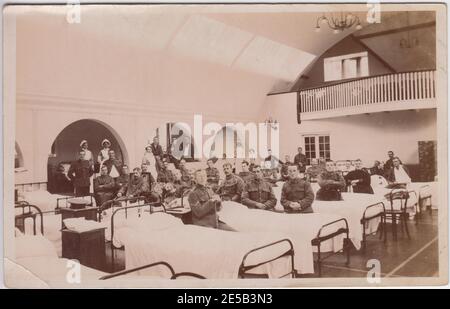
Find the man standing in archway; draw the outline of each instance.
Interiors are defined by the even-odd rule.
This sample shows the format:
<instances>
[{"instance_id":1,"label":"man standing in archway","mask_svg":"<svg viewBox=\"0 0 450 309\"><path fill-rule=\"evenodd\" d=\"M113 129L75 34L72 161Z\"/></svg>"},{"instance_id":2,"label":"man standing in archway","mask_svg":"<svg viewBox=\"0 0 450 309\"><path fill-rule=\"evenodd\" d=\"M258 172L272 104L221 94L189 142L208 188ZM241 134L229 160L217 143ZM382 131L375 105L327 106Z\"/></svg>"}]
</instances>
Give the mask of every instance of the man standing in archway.
<instances>
[{"instance_id":1,"label":"man standing in archway","mask_svg":"<svg viewBox=\"0 0 450 309\"><path fill-rule=\"evenodd\" d=\"M75 192L75 196L88 196L90 187L90 178L94 172L93 167L85 157L86 154L84 150L80 150L79 155L79 160L72 162L68 172L68 176L72 181L74 186Z\"/></svg>"},{"instance_id":2,"label":"man standing in archway","mask_svg":"<svg viewBox=\"0 0 450 309\"><path fill-rule=\"evenodd\" d=\"M104 167L105 165L108 169L108 175L112 177L115 181L122 173L122 169L123 170L122 166L122 162L115 157L115 151L113 150L109 150L109 154L108 152L109 158L103 164Z\"/></svg>"}]
</instances>

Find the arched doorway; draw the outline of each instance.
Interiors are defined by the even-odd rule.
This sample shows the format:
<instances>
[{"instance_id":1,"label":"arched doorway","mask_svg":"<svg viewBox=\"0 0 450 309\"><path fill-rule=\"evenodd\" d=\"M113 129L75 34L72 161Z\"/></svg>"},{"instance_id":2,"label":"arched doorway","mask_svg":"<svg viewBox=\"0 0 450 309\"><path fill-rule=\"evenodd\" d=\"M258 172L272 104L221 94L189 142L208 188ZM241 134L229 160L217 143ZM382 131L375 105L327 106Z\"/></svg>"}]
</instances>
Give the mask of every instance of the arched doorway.
<instances>
[{"instance_id":1,"label":"arched doorway","mask_svg":"<svg viewBox=\"0 0 450 309\"><path fill-rule=\"evenodd\" d=\"M90 119L83 119L74 122L65 127L58 135L55 139L51 147L51 154L49 155L47 168L48 174L48 190L52 193L72 193L73 189L72 185L67 179L66 174L72 161L76 160L80 149L80 142L85 139L89 145L88 149L92 152L94 161L97 162L97 157L102 147L101 143L104 139L108 139L111 143L111 149L115 151L117 158L128 165L128 156L123 142L114 129L105 123L98 120Z\"/></svg>"}]
</instances>

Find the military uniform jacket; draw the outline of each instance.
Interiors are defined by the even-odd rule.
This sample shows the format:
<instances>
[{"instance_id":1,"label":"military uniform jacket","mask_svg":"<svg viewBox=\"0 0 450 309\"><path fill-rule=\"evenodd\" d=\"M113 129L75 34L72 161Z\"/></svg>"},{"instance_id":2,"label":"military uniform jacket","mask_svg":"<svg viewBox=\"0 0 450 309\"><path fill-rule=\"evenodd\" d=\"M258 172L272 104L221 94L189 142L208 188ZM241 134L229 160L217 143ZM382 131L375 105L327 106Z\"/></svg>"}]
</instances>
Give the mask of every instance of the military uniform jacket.
<instances>
[{"instance_id":1,"label":"military uniform jacket","mask_svg":"<svg viewBox=\"0 0 450 309\"><path fill-rule=\"evenodd\" d=\"M90 185L90 178L93 174L93 170L88 160L77 160L72 163L68 171L68 176L73 182L74 187L89 187Z\"/></svg>"},{"instance_id":2,"label":"military uniform jacket","mask_svg":"<svg viewBox=\"0 0 450 309\"><path fill-rule=\"evenodd\" d=\"M216 212L220 206L220 202L214 201L211 200L214 193L211 189L201 185L197 185L189 195L188 198L192 214L192 220L193 224L203 226L217 228L218 226L218 217Z\"/></svg>"},{"instance_id":3,"label":"military uniform jacket","mask_svg":"<svg viewBox=\"0 0 450 309\"><path fill-rule=\"evenodd\" d=\"M173 176L170 170L166 168L161 168L158 172L157 181L160 182L166 183L174 181L173 180Z\"/></svg>"},{"instance_id":4,"label":"military uniform jacket","mask_svg":"<svg viewBox=\"0 0 450 309\"><path fill-rule=\"evenodd\" d=\"M113 178L111 176L107 175L103 175L96 177L94 180L94 192L97 193L106 193L110 192L111 193L114 191L115 187L115 182Z\"/></svg>"},{"instance_id":5,"label":"military uniform jacket","mask_svg":"<svg viewBox=\"0 0 450 309\"><path fill-rule=\"evenodd\" d=\"M116 185L116 190L120 190L121 188L126 186L128 183L130 179L130 175L128 174L123 174L118 177L117 177L115 181Z\"/></svg>"},{"instance_id":6,"label":"military uniform jacket","mask_svg":"<svg viewBox=\"0 0 450 309\"><path fill-rule=\"evenodd\" d=\"M267 210L274 208L276 205L277 200L273 192L272 185L263 179L255 178L250 181L246 183L242 194L242 204L243 204L250 208L258 208L255 203L261 203L265 205Z\"/></svg>"},{"instance_id":7,"label":"military uniform jacket","mask_svg":"<svg viewBox=\"0 0 450 309\"><path fill-rule=\"evenodd\" d=\"M244 182L240 177L233 174L231 174L226 177L222 182L218 190L218 193L224 201L232 201L239 202L241 201L241 197L244 187Z\"/></svg>"},{"instance_id":8,"label":"military uniform jacket","mask_svg":"<svg viewBox=\"0 0 450 309\"><path fill-rule=\"evenodd\" d=\"M344 177L340 174L336 172L331 172L325 171L318 175L318 183L320 187L326 190L332 190L332 189L344 191L346 187L346 183Z\"/></svg>"},{"instance_id":9,"label":"military uniform jacket","mask_svg":"<svg viewBox=\"0 0 450 309\"><path fill-rule=\"evenodd\" d=\"M312 212L311 206L314 200L314 193L309 182L299 178L294 179L290 179L289 181L285 182L282 188L281 203L284 208L286 212ZM291 208L290 205L291 202L295 202L299 203L301 207L301 211L296 211Z\"/></svg>"},{"instance_id":10,"label":"military uniform jacket","mask_svg":"<svg viewBox=\"0 0 450 309\"><path fill-rule=\"evenodd\" d=\"M142 177L138 177L136 180L133 176L129 181L127 185L125 186L119 191L122 195L129 196L131 195L135 197L140 196L143 191L144 181Z\"/></svg>"},{"instance_id":11,"label":"military uniform jacket","mask_svg":"<svg viewBox=\"0 0 450 309\"><path fill-rule=\"evenodd\" d=\"M210 184L218 184L219 182L220 177L218 169L214 167L210 168L208 167L207 169L206 167L207 181Z\"/></svg>"},{"instance_id":12,"label":"military uniform jacket","mask_svg":"<svg viewBox=\"0 0 450 309\"><path fill-rule=\"evenodd\" d=\"M251 172L240 172L239 175L240 178L246 183L254 179L255 177L255 175Z\"/></svg>"}]
</instances>

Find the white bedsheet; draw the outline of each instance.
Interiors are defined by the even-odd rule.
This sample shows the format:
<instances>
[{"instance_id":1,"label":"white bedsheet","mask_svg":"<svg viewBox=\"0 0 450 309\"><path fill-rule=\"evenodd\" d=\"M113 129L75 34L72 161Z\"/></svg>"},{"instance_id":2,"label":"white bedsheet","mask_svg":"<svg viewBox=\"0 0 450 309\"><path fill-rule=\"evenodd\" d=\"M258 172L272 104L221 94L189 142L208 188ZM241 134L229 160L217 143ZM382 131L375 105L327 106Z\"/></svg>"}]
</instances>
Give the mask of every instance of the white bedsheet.
<instances>
[{"instance_id":1,"label":"white bedsheet","mask_svg":"<svg viewBox=\"0 0 450 309\"><path fill-rule=\"evenodd\" d=\"M125 246L126 269L132 268L159 261L166 261L178 272L193 272L210 279L238 278L239 267L246 253L255 248L283 239L281 235L270 233L263 233L255 234L224 231L191 225L178 224L165 228L154 229L142 219L116 229L114 238ZM279 244L251 254L246 261L246 265L253 265L277 257L289 249L288 243L284 242ZM290 259L285 257L276 261L263 265L252 271L254 273L264 273L274 278L284 275L290 271ZM167 277L168 273L162 273L164 268L146 270L146 275L153 275L161 277ZM167 216L171 215L161 214Z\"/></svg>"},{"instance_id":2,"label":"white bedsheet","mask_svg":"<svg viewBox=\"0 0 450 309\"><path fill-rule=\"evenodd\" d=\"M28 202L30 204L37 206L43 212L53 211L57 205L57 199L67 197L66 195L52 194L45 190L37 190L35 191L23 191L19 193L19 200ZM60 207L65 207L65 202L64 201L60 202Z\"/></svg>"},{"instance_id":3,"label":"white bedsheet","mask_svg":"<svg viewBox=\"0 0 450 309\"><path fill-rule=\"evenodd\" d=\"M311 242L317 235L321 227L326 224L341 218L340 216L332 214L295 214L277 213L269 211L253 209L249 209L245 206L241 204L233 202L223 202L223 207L219 214L221 220L240 232L277 233L284 235L293 241L295 256L295 267L299 273L314 273L313 254L313 249ZM340 235L321 244L321 251L338 251L342 249L344 236ZM345 223L341 222L327 227L322 230L322 236L335 231L340 227L344 227Z\"/></svg>"},{"instance_id":4,"label":"white bedsheet","mask_svg":"<svg viewBox=\"0 0 450 309\"><path fill-rule=\"evenodd\" d=\"M69 259L44 256L39 257L27 257L18 259L14 262L11 261L10 266L13 271L9 275L9 283L26 288L31 287L56 287L73 288L80 287L89 283L96 283L101 282L97 279L108 274L82 265L80 265L80 283L70 283L67 279L69 273L69 279L71 274L69 271L74 268L73 263L68 263ZM13 274L17 271L17 275Z\"/></svg>"},{"instance_id":5,"label":"white bedsheet","mask_svg":"<svg viewBox=\"0 0 450 309\"><path fill-rule=\"evenodd\" d=\"M322 214L326 214L326 213L338 215L346 219L349 225L350 238L355 248L359 250L361 247L363 228L361 221L367 206L379 203L380 202L387 202L381 197L373 194L351 193L342 193L343 200L339 201L323 201L315 200L313 203L313 211ZM370 221L365 227L367 233L371 233L376 231L381 220L379 217ZM366 217L369 217L383 211L382 205L377 205L379 206L369 208L366 213Z\"/></svg>"},{"instance_id":6,"label":"white bedsheet","mask_svg":"<svg viewBox=\"0 0 450 309\"><path fill-rule=\"evenodd\" d=\"M44 237L51 241L55 248L57 252L58 256L62 256L62 246L61 223L61 215L59 214L57 215L50 213L43 215L44 233ZM25 235L33 235L33 222L31 218L25 219ZM38 215L36 218L36 234L41 236L41 225L40 220Z\"/></svg>"}]
</instances>

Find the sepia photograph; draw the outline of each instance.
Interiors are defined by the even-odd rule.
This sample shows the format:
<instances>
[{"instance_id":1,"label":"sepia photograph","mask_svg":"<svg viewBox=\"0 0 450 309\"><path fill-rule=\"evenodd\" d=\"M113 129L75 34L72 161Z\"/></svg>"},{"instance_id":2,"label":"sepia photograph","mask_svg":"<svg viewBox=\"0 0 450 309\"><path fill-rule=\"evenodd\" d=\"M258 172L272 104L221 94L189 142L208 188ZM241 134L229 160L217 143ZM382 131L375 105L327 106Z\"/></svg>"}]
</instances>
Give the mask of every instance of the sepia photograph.
<instances>
[{"instance_id":1,"label":"sepia photograph","mask_svg":"<svg viewBox=\"0 0 450 309\"><path fill-rule=\"evenodd\" d=\"M10 288L252 288L440 286L448 284L448 150L447 3L401 3L377 1L354 3L133 3L87 3L71 0L44 4L5 4L2 11L3 31L3 204L4 286ZM254 302L268 302L267 295L255 295ZM179 302L192 302L186 294Z\"/></svg>"}]
</instances>

